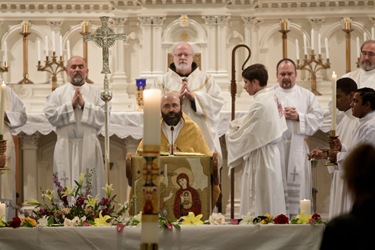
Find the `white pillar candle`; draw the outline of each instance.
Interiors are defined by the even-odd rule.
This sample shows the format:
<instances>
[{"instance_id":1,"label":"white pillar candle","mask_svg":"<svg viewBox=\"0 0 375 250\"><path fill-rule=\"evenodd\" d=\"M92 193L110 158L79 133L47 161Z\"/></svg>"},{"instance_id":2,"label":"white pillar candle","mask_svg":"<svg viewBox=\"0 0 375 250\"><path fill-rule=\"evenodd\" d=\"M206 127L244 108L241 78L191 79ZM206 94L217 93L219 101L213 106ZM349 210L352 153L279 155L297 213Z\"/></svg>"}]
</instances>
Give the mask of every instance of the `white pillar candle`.
<instances>
[{"instance_id":1,"label":"white pillar candle","mask_svg":"<svg viewBox=\"0 0 375 250\"><path fill-rule=\"evenodd\" d=\"M4 57L4 62L7 62L8 61L7 52L8 50L7 45L7 41L4 41L3 45Z\"/></svg>"},{"instance_id":2,"label":"white pillar candle","mask_svg":"<svg viewBox=\"0 0 375 250\"><path fill-rule=\"evenodd\" d=\"M307 45L306 36L304 33L303 37L304 47L304 54L307 55Z\"/></svg>"},{"instance_id":3,"label":"white pillar candle","mask_svg":"<svg viewBox=\"0 0 375 250\"><path fill-rule=\"evenodd\" d=\"M67 60L69 60L71 56L70 47L70 42L71 41L67 40Z\"/></svg>"},{"instance_id":4,"label":"white pillar candle","mask_svg":"<svg viewBox=\"0 0 375 250\"><path fill-rule=\"evenodd\" d=\"M3 80L0 91L1 92L0 95L1 100L0 101L0 135L3 135L4 129L4 121L5 103L5 96L6 86Z\"/></svg>"},{"instance_id":5,"label":"white pillar candle","mask_svg":"<svg viewBox=\"0 0 375 250\"><path fill-rule=\"evenodd\" d=\"M304 212L306 214L311 214L311 201L307 199L303 199L305 200L301 200L300 203L300 213Z\"/></svg>"},{"instance_id":6,"label":"white pillar candle","mask_svg":"<svg viewBox=\"0 0 375 250\"><path fill-rule=\"evenodd\" d=\"M56 50L56 44L55 37L55 33L56 32L52 31L52 51L55 52Z\"/></svg>"},{"instance_id":7,"label":"white pillar candle","mask_svg":"<svg viewBox=\"0 0 375 250\"><path fill-rule=\"evenodd\" d=\"M6 204L0 202L0 219L4 221L6 221Z\"/></svg>"},{"instance_id":8,"label":"white pillar candle","mask_svg":"<svg viewBox=\"0 0 375 250\"><path fill-rule=\"evenodd\" d=\"M357 35L356 40L356 46L357 58L361 57L360 56L360 45L359 38Z\"/></svg>"},{"instance_id":9,"label":"white pillar candle","mask_svg":"<svg viewBox=\"0 0 375 250\"><path fill-rule=\"evenodd\" d=\"M321 36L319 32L318 37L318 54L321 55Z\"/></svg>"},{"instance_id":10,"label":"white pillar candle","mask_svg":"<svg viewBox=\"0 0 375 250\"><path fill-rule=\"evenodd\" d=\"M295 40L296 46L296 59L299 60L300 59L299 54L299 44L298 39Z\"/></svg>"},{"instance_id":11,"label":"white pillar candle","mask_svg":"<svg viewBox=\"0 0 375 250\"><path fill-rule=\"evenodd\" d=\"M46 58L48 56L49 52L48 38L49 37L45 36L45 50Z\"/></svg>"},{"instance_id":12,"label":"white pillar candle","mask_svg":"<svg viewBox=\"0 0 375 250\"><path fill-rule=\"evenodd\" d=\"M329 58L329 51L328 44L328 40L329 39L325 38L325 44L326 56L328 60Z\"/></svg>"},{"instance_id":13,"label":"white pillar candle","mask_svg":"<svg viewBox=\"0 0 375 250\"><path fill-rule=\"evenodd\" d=\"M59 39L59 56L63 56L63 46L62 37L60 34Z\"/></svg>"},{"instance_id":14,"label":"white pillar candle","mask_svg":"<svg viewBox=\"0 0 375 250\"><path fill-rule=\"evenodd\" d=\"M143 135L144 145L160 145L160 127L161 105L161 89L148 89L143 91L144 99L144 133Z\"/></svg>"},{"instance_id":15,"label":"white pillar candle","mask_svg":"<svg viewBox=\"0 0 375 250\"><path fill-rule=\"evenodd\" d=\"M333 70L332 79L332 109L331 113L332 117L331 126L331 130L334 131L336 130L336 87L337 89L336 82L337 76Z\"/></svg>"},{"instance_id":16,"label":"white pillar candle","mask_svg":"<svg viewBox=\"0 0 375 250\"><path fill-rule=\"evenodd\" d=\"M314 41L314 29L312 29L311 32L311 50L314 50L314 44L315 46Z\"/></svg>"},{"instance_id":17,"label":"white pillar candle","mask_svg":"<svg viewBox=\"0 0 375 250\"><path fill-rule=\"evenodd\" d=\"M37 55L38 61L41 61L41 46L39 38L37 41Z\"/></svg>"},{"instance_id":18,"label":"white pillar candle","mask_svg":"<svg viewBox=\"0 0 375 250\"><path fill-rule=\"evenodd\" d=\"M367 35L365 31L363 35L364 39L364 42L367 41Z\"/></svg>"}]
</instances>

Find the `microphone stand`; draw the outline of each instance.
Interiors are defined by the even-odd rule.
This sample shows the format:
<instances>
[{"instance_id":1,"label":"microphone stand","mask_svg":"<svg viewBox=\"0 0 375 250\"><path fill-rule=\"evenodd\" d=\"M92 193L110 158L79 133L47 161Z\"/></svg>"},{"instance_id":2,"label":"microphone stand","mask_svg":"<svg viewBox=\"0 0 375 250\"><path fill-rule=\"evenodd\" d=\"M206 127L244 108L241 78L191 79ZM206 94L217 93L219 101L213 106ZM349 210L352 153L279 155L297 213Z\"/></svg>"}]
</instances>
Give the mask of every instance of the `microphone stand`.
<instances>
[{"instance_id":1,"label":"microphone stand","mask_svg":"<svg viewBox=\"0 0 375 250\"><path fill-rule=\"evenodd\" d=\"M171 131L171 136L172 134L171 139L171 147L170 152L171 150L171 155L174 155L174 145L173 136L174 126L172 126L170 127Z\"/></svg>"}]
</instances>

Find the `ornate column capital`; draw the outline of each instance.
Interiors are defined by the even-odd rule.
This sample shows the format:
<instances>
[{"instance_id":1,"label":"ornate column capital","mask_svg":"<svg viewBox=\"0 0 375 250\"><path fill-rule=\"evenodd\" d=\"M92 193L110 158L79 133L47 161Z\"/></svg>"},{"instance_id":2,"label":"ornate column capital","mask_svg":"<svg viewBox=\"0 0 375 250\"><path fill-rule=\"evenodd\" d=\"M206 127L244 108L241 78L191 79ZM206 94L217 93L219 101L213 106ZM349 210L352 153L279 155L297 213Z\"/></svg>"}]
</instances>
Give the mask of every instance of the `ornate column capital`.
<instances>
[{"instance_id":1,"label":"ornate column capital","mask_svg":"<svg viewBox=\"0 0 375 250\"><path fill-rule=\"evenodd\" d=\"M308 18L309 23L311 24L313 28L320 28L322 24L326 21L324 17L317 17L311 18L312 17Z\"/></svg>"},{"instance_id":2,"label":"ornate column capital","mask_svg":"<svg viewBox=\"0 0 375 250\"><path fill-rule=\"evenodd\" d=\"M31 135L28 135L22 132L23 133L19 134L20 139L22 147L22 149L27 149L34 148L32 149L38 148L38 143L40 136L41 135L37 132Z\"/></svg>"},{"instance_id":3,"label":"ornate column capital","mask_svg":"<svg viewBox=\"0 0 375 250\"><path fill-rule=\"evenodd\" d=\"M161 26L166 18L167 17L153 17L152 22L153 20L153 25Z\"/></svg>"},{"instance_id":4,"label":"ornate column capital","mask_svg":"<svg viewBox=\"0 0 375 250\"><path fill-rule=\"evenodd\" d=\"M152 25L152 21L153 17L149 17L141 16L143 17L138 17L139 22L140 20L141 25L146 26L150 26Z\"/></svg>"},{"instance_id":5,"label":"ornate column capital","mask_svg":"<svg viewBox=\"0 0 375 250\"><path fill-rule=\"evenodd\" d=\"M225 25L229 22L227 21L231 18L228 16L218 16L217 15L216 20L217 25Z\"/></svg>"},{"instance_id":6,"label":"ornate column capital","mask_svg":"<svg viewBox=\"0 0 375 250\"><path fill-rule=\"evenodd\" d=\"M263 18L255 17L242 16L242 20L244 21L245 26L251 26L255 28L259 28L262 23L264 23L264 19Z\"/></svg>"},{"instance_id":7,"label":"ornate column capital","mask_svg":"<svg viewBox=\"0 0 375 250\"><path fill-rule=\"evenodd\" d=\"M55 20L53 21L47 21L46 23L50 26L51 30L60 30L63 24L63 21L61 20Z\"/></svg>"},{"instance_id":8,"label":"ornate column capital","mask_svg":"<svg viewBox=\"0 0 375 250\"><path fill-rule=\"evenodd\" d=\"M115 27L120 26L122 26L120 27L124 26L127 20L127 17L120 18L118 17L113 17L112 19L111 17L109 23L113 26Z\"/></svg>"},{"instance_id":9,"label":"ornate column capital","mask_svg":"<svg viewBox=\"0 0 375 250\"><path fill-rule=\"evenodd\" d=\"M217 17L215 16L202 16L202 17L204 20L206 25L216 25L216 21Z\"/></svg>"}]
</instances>

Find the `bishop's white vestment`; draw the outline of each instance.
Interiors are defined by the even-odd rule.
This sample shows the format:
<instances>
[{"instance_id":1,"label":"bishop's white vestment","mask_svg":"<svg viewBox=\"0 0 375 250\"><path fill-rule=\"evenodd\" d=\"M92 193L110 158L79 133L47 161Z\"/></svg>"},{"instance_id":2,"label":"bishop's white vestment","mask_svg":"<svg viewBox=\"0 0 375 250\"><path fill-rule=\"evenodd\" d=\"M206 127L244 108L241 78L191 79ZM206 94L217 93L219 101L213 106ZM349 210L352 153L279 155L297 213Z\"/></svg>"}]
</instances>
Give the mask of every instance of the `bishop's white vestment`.
<instances>
[{"instance_id":1,"label":"bishop's white vestment","mask_svg":"<svg viewBox=\"0 0 375 250\"><path fill-rule=\"evenodd\" d=\"M335 166L335 170L333 171L333 175L331 185L330 194L329 215L327 216L331 219L341 214L350 212L353 204L352 200L343 179L343 175L342 170L339 169L338 166ZM353 135L359 123L359 119L352 115L352 110L348 109L347 111L343 112L345 115L337 126L336 130L338 137L343 144L350 144L353 139Z\"/></svg>"},{"instance_id":2,"label":"bishop's white vestment","mask_svg":"<svg viewBox=\"0 0 375 250\"><path fill-rule=\"evenodd\" d=\"M6 157L6 163L5 167L11 170L6 172L2 175L0 175L0 199L6 203L10 203L11 202L13 206L16 206L16 162L15 147L11 133L11 129L19 127L23 125L27 122L27 117L25 109L25 106L12 89L6 86L6 91L4 103L4 109L9 122L4 122L4 126L3 139L6 140L7 148L5 153ZM10 221L15 215L15 211L8 206L6 212L7 216L6 221Z\"/></svg>"},{"instance_id":3,"label":"bishop's white vestment","mask_svg":"<svg viewBox=\"0 0 375 250\"><path fill-rule=\"evenodd\" d=\"M167 73L156 81L155 87L163 90L163 93L174 92L179 94L179 92L182 86L182 81L184 78L188 82L188 86L195 96L195 103L196 111L192 108L190 100L183 100L183 112L187 114L194 122L196 122L201 129L205 137L207 143L212 153L216 151L218 154L219 166L222 167L222 155L218 132L218 126L220 115L220 111L224 103L224 99L221 93L221 89L212 76L202 71L198 68L197 68L185 78L181 76L171 69L168 69Z\"/></svg>"},{"instance_id":4,"label":"bishop's white vestment","mask_svg":"<svg viewBox=\"0 0 375 250\"><path fill-rule=\"evenodd\" d=\"M45 105L44 110L46 116L51 124L56 127L57 140L54 152L54 172L57 172L62 186L69 186L73 188L75 185L74 181L78 181L80 173L89 174L92 170L96 170L92 178L92 195L103 195L104 191L102 189L106 182L106 174L101 146L97 136L105 122L104 103L101 99L100 94L100 89L91 85L86 83L79 87L68 83L54 90L49 96ZM85 102L84 107L77 107L73 110L72 99L76 89L79 88Z\"/></svg>"},{"instance_id":5,"label":"bishop's white vestment","mask_svg":"<svg viewBox=\"0 0 375 250\"><path fill-rule=\"evenodd\" d=\"M284 133L280 150L283 160L283 175L284 185L286 192L287 205L288 215L293 216L299 214L300 199L308 199L312 200L312 185L311 164L308 159L309 148L306 140L308 136L312 136L320 127L323 121L324 113L319 104L314 94L310 91L300 86L296 85L290 89L283 89L278 84L273 87L283 107L295 107L299 116L299 121L287 120L288 130Z\"/></svg>"},{"instance_id":6,"label":"bishop's white vestment","mask_svg":"<svg viewBox=\"0 0 375 250\"><path fill-rule=\"evenodd\" d=\"M235 169L241 173L241 192L240 215L245 215L249 214L253 216L263 215L269 213L274 215L285 214L286 210L284 191L282 182L281 159L278 145L284 132L287 128L282 108L273 90L266 88L257 92L254 96L254 101L251 106L248 115L232 121L229 129L226 135L226 140L228 155L228 163L229 169Z\"/></svg>"}]
</instances>

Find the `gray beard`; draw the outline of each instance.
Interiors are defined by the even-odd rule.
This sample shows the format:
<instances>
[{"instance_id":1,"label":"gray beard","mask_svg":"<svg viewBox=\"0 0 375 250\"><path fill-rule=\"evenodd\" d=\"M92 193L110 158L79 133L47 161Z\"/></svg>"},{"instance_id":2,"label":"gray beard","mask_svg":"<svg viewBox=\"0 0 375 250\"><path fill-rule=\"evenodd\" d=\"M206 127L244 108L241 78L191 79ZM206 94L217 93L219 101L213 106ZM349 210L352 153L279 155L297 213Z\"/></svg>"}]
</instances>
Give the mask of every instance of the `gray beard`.
<instances>
[{"instance_id":1,"label":"gray beard","mask_svg":"<svg viewBox=\"0 0 375 250\"><path fill-rule=\"evenodd\" d=\"M75 85L81 85L83 82L83 77L80 75L75 75L72 79L72 83Z\"/></svg>"}]
</instances>

